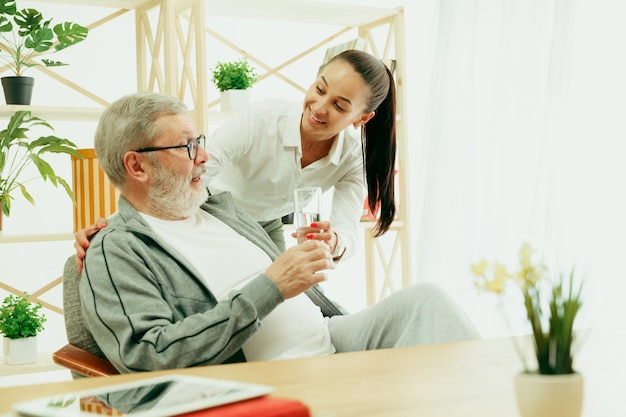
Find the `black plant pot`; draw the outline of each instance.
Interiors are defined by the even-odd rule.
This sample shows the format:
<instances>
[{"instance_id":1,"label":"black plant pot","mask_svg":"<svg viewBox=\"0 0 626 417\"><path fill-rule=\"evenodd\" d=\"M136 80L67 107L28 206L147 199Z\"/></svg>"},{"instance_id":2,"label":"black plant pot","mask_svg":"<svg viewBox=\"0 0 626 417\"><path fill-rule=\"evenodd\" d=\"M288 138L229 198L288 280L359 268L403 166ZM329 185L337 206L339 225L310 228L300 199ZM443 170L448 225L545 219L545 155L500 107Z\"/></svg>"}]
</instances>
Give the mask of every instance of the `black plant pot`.
<instances>
[{"instance_id":1,"label":"black plant pot","mask_svg":"<svg viewBox=\"0 0 626 417\"><path fill-rule=\"evenodd\" d=\"M34 85L34 77L14 76L8 76L1 79L5 97L6 104L30 105L31 103L32 93Z\"/></svg>"}]
</instances>

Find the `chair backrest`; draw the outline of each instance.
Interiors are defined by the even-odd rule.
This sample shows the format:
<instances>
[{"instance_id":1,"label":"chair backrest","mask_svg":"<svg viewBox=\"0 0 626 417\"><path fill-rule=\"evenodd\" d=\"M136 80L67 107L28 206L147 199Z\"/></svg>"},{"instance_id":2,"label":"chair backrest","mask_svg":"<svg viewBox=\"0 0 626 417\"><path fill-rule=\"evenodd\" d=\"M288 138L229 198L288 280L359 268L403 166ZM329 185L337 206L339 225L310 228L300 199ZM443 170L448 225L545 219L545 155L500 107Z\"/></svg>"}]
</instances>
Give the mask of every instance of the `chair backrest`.
<instances>
[{"instance_id":1,"label":"chair backrest","mask_svg":"<svg viewBox=\"0 0 626 417\"><path fill-rule=\"evenodd\" d=\"M86 327L83 320L81 309L81 304L79 290L79 284L81 275L78 271L75 255L72 255L65 263L63 275L63 295L64 317L67 338L69 343L85 350L101 358L106 359L91 334ZM73 373L73 377L81 376Z\"/></svg>"}]
</instances>

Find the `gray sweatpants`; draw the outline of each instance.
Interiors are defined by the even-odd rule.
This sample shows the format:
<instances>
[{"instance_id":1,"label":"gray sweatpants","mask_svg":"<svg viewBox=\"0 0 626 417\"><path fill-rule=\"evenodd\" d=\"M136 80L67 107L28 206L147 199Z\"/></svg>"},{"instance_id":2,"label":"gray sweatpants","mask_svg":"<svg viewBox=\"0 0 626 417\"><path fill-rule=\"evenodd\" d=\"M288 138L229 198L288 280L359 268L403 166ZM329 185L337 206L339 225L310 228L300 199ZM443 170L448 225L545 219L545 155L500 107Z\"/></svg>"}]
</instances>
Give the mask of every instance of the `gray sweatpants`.
<instances>
[{"instance_id":1,"label":"gray sweatpants","mask_svg":"<svg viewBox=\"0 0 626 417\"><path fill-rule=\"evenodd\" d=\"M379 302L359 312L341 316L334 316L329 319L329 329L332 342L338 353L343 352L358 351L439 343L476 339L480 337L478 333L458 304L438 285L430 283L422 283L410 286L397 291Z\"/></svg>"}]
</instances>

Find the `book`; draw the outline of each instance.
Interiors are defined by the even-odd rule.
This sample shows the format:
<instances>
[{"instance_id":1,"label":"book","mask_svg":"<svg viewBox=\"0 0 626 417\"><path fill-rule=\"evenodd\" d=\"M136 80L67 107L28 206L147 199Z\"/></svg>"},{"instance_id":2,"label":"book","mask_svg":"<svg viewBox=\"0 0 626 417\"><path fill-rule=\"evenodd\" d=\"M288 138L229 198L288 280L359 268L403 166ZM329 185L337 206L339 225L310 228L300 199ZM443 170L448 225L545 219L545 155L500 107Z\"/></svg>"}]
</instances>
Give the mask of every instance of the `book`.
<instances>
[{"instance_id":1,"label":"book","mask_svg":"<svg viewBox=\"0 0 626 417\"><path fill-rule=\"evenodd\" d=\"M319 67L317 76L320 75L325 65L335 56L344 51L353 49L360 50L364 50L365 46L365 40L361 38L358 38L351 40L327 49L321 66Z\"/></svg>"},{"instance_id":2,"label":"book","mask_svg":"<svg viewBox=\"0 0 626 417\"><path fill-rule=\"evenodd\" d=\"M356 38L351 40L335 46L327 49L325 53L324 59L321 65L324 65L329 62L330 59L342 52L348 50L356 49L357 50L364 50L365 44L365 39L361 38Z\"/></svg>"},{"instance_id":3,"label":"book","mask_svg":"<svg viewBox=\"0 0 626 417\"><path fill-rule=\"evenodd\" d=\"M178 417L311 417L309 408L305 404L298 400L271 396L263 396L231 403L178 415Z\"/></svg>"}]
</instances>

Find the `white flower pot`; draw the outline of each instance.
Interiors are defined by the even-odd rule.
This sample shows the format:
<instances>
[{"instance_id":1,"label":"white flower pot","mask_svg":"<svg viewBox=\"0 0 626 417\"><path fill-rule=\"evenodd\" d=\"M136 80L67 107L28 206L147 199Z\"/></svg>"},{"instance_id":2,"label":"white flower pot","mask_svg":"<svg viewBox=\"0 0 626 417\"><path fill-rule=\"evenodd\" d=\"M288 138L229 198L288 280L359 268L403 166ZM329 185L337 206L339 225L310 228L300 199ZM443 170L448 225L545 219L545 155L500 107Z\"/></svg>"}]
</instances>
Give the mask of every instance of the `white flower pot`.
<instances>
[{"instance_id":1,"label":"white flower pot","mask_svg":"<svg viewBox=\"0 0 626 417\"><path fill-rule=\"evenodd\" d=\"M10 339L6 337L3 337L3 350L5 363L12 365L18 365L31 363L35 363L37 360L37 336L15 339Z\"/></svg>"},{"instance_id":2,"label":"white flower pot","mask_svg":"<svg viewBox=\"0 0 626 417\"><path fill-rule=\"evenodd\" d=\"M536 373L519 373L515 378L515 389L519 412L521 417L580 417L582 412L584 384L583 376L579 373L559 375L543 375Z\"/></svg>"},{"instance_id":3,"label":"white flower pot","mask_svg":"<svg viewBox=\"0 0 626 417\"><path fill-rule=\"evenodd\" d=\"M229 111L233 112L240 111L248 105L250 101L250 92L247 88L247 90L235 89L237 90L228 90L221 92L220 99L220 105L222 111Z\"/></svg>"}]
</instances>

